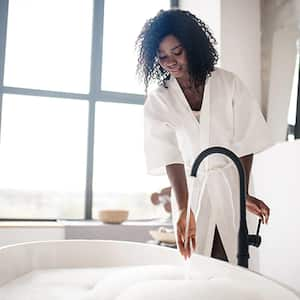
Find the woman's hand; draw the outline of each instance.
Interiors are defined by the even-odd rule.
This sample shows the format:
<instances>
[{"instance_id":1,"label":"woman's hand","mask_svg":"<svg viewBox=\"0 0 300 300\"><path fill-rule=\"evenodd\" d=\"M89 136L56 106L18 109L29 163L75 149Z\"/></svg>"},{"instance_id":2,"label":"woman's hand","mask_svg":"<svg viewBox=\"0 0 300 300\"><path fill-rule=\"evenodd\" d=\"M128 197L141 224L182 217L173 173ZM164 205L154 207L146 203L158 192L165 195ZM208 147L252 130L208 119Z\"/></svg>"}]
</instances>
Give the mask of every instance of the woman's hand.
<instances>
[{"instance_id":1,"label":"woman's hand","mask_svg":"<svg viewBox=\"0 0 300 300\"><path fill-rule=\"evenodd\" d=\"M267 224L269 219L270 211L269 207L262 201L252 196L248 195L247 197L246 204L247 209L252 213L260 217L263 223L263 224Z\"/></svg>"},{"instance_id":2,"label":"woman's hand","mask_svg":"<svg viewBox=\"0 0 300 300\"><path fill-rule=\"evenodd\" d=\"M192 252L191 245L192 245L193 250L195 250L196 244L196 224L194 214L191 209L190 214L190 216L188 232L187 245L186 250L184 247L185 243L185 239L186 221L187 209L185 209L180 211L179 218L177 222L177 233L178 245L181 255L183 255L185 259L191 256L191 250Z\"/></svg>"}]
</instances>

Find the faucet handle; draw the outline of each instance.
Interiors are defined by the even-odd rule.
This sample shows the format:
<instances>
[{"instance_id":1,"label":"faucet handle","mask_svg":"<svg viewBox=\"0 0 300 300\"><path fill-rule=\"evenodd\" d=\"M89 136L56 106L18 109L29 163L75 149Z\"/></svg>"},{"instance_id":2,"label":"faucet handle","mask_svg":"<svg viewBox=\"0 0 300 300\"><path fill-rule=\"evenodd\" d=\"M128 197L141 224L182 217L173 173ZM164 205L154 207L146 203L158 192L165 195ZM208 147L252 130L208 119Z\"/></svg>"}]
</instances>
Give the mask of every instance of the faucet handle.
<instances>
[{"instance_id":1,"label":"faucet handle","mask_svg":"<svg viewBox=\"0 0 300 300\"><path fill-rule=\"evenodd\" d=\"M258 224L256 234L248 235L248 245L255 246L255 247L259 247L261 243L262 240L260 234L259 236L259 232L261 224L261 220L260 218Z\"/></svg>"}]
</instances>

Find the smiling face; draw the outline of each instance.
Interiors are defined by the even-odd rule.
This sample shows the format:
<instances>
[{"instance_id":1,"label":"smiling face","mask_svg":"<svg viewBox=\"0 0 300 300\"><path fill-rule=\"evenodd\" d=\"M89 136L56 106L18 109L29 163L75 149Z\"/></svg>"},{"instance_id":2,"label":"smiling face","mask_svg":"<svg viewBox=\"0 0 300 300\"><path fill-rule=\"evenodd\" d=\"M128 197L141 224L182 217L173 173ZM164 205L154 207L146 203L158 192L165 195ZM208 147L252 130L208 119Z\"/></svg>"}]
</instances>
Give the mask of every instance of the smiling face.
<instances>
[{"instance_id":1,"label":"smiling face","mask_svg":"<svg viewBox=\"0 0 300 300\"><path fill-rule=\"evenodd\" d=\"M172 35L168 35L160 43L157 55L158 55L159 63L163 69L167 71L176 78L181 78L188 77L188 63L185 50L179 41L176 37Z\"/></svg>"}]
</instances>

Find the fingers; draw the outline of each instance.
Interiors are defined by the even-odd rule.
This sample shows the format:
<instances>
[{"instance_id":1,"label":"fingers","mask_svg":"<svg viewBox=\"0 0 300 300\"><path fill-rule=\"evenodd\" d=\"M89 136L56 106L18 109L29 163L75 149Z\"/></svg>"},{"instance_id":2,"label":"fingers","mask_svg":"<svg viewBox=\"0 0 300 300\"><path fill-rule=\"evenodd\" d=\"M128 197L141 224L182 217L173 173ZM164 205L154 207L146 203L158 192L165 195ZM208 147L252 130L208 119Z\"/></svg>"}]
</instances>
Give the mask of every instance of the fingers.
<instances>
[{"instance_id":1,"label":"fingers","mask_svg":"<svg viewBox=\"0 0 300 300\"><path fill-rule=\"evenodd\" d=\"M177 237L179 252L180 250L181 255L185 257L185 253L184 244L181 232L180 227L177 227Z\"/></svg>"},{"instance_id":2,"label":"fingers","mask_svg":"<svg viewBox=\"0 0 300 300\"><path fill-rule=\"evenodd\" d=\"M265 218L261 210L259 209L258 208L257 213L255 213L262 221L263 224L265 224Z\"/></svg>"},{"instance_id":3,"label":"fingers","mask_svg":"<svg viewBox=\"0 0 300 300\"><path fill-rule=\"evenodd\" d=\"M264 222L262 223L268 224L269 217L270 213L270 210L266 205L263 205L262 209L261 207L261 214L262 214L264 218Z\"/></svg>"},{"instance_id":4,"label":"fingers","mask_svg":"<svg viewBox=\"0 0 300 300\"><path fill-rule=\"evenodd\" d=\"M189 251L187 247L185 247L185 228L182 226L178 226L177 230L177 234L178 246L180 252L182 256L184 256L185 260L188 256L189 258Z\"/></svg>"},{"instance_id":5,"label":"fingers","mask_svg":"<svg viewBox=\"0 0 300 300\"><path fill-rule=\"evenodd\" d=\"M254 209L251 211L261 219L263 224L265 224L265 216L262 211L261 209L257 208L258 209Z\"/></svg>"},{"instance_id":6,"label":"fingers","mask_svg":"<svg viewBox=\"0 0 300 300\"><path fill-rule=\"evenodd\" d=\"M264 224L268 224L269 217L270 213L270 209L269 208L263 201L259 200L257 201L259 201L258 205L260 216L261 214L262 223Z\"/></svg>"},{"instance_id":7,"label":"fingers","mask_svg":"<svg viewBox=\"0 0 300 300\"><path fill-rule=\"evenodd\" d=\"M182 226L177 226L177 235L178 247L181 254L186 259L190 257L192 253L192 250L195 250L196 246L195 229L191 229L189 230L187 239L185 242L185 226L184 226L180 225Z\"/></svg>"},{"instance_id":8,"label":"fingers","mask_svg":"<svg viewBox=\"0 0 300 300\"><path fill-rule=\"evenodd\" d=\"M186 259L187 257L190 258L191 254L191 241L189 236L187 239L185 250L186 254L186 258L185 256Z\"/></svg>"},{"instance_id":9,"label":"fingers","mask_svg":"<svg viewBox=\"0 0 300 300\"><path fill-rule=\"evenodd\" d=\"M186 249L186 253L187 257L190 257L192 253L193 249L194 251L196 247L196 242L195 233L192 229L190 233L189 231L189 234L186 245L187 246Z\"/></svg>"},{"instance_id":10,"label":"fingers","mask_svg":"<svg viewBox=\"0 0 300 300\"><path fill-rule=\"evenodd\" d=\"M250 200L246 203L248 210L256 215L261 219L263 224L268 224L268 222L270 214L270 210L268 206L262 201L256 198L252 197L250 197Z\"/></svg>"},{"instance_id":11,"label":"fingers","mask_svg":"<svg viewBox=\"0 0 300 300\"><path fill-rule=\"evenodd\" d=\"M249 206L248 209L250 212L256 215L264 222L263 219L263 215L261 209L257 206Z\"/></svg>"},{"instance_id":12,"label":"fingers","mask_svg":"<svg viewBox=\"0 0 300 300\"><path fill-rule=\"evenodd\" d=\"M191 257L192 251L194 251L196 247L196 240L194 234L193 236L189 236L187 240L185 251L185 259Z\"/></svg>"},{"instance_id":13,"label":"fingers","mask_svg":"<svg viewBox=\"0 0 300 300\"><path fill-rule=\"evenodd\" d=\"M189 236L186 241L186 244L184 239L183 238L182 243L183 248L182 255L183 255L185 259L190 258L192 252L191 249L191 239Z\"/></svg>"},{"instance_id":14,"label":"fingers","mask_svg":"<svg viewBox=\"0 0 300 300\"><path fill-rule=\"evenodd\" d=\"M193 237L191 237L193 251L195 251L196 247L196 239L194 235Z\"/></svg>"}]
</instances>

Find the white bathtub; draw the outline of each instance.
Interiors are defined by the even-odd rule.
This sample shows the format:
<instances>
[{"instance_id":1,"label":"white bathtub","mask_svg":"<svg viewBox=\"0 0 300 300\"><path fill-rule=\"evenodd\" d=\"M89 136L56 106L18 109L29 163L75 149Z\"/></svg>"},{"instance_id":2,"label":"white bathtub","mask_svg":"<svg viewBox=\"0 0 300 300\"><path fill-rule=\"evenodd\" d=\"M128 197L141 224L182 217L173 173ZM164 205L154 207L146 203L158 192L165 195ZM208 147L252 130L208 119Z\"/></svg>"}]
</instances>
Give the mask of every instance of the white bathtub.
<instances>
[{"instance_id":1,"label":"white bathtub","mask_svg":"<svg viewBox=\"0 0 300 300\"><path fill-rule=\"evenodd\" d=\"M61 241L52 241L32 242L13 245L0 248L0 296L6 299L3 291L5 286L14 281L38 270L52 270L52 272L59 269L68 270L69 274L75 272L80 279L80 269L84 274L89 274L93 279L88 285L88 276L84 275L81 281L85 283L86 289L91 289L95 282L100 270L104 268L133 266L144 265L168 265L183 266L183 260L176 250L147 244L115 241L89 240L65 240ZM262 297L261 299L276 299L293 300L300 299L295 293L273 281L240 267L231 265L214 259L194 254L191 260L191 266L193 270L199 270L207 276L229 278L233 280L245 281L250 286L255 287ZM72 284L78 288L78 282L68 282L68 289L72 288ZM83 290L79 291L84 294ZM27 299L31 299L29 295Z\"/></svg>"}]
</instances>

